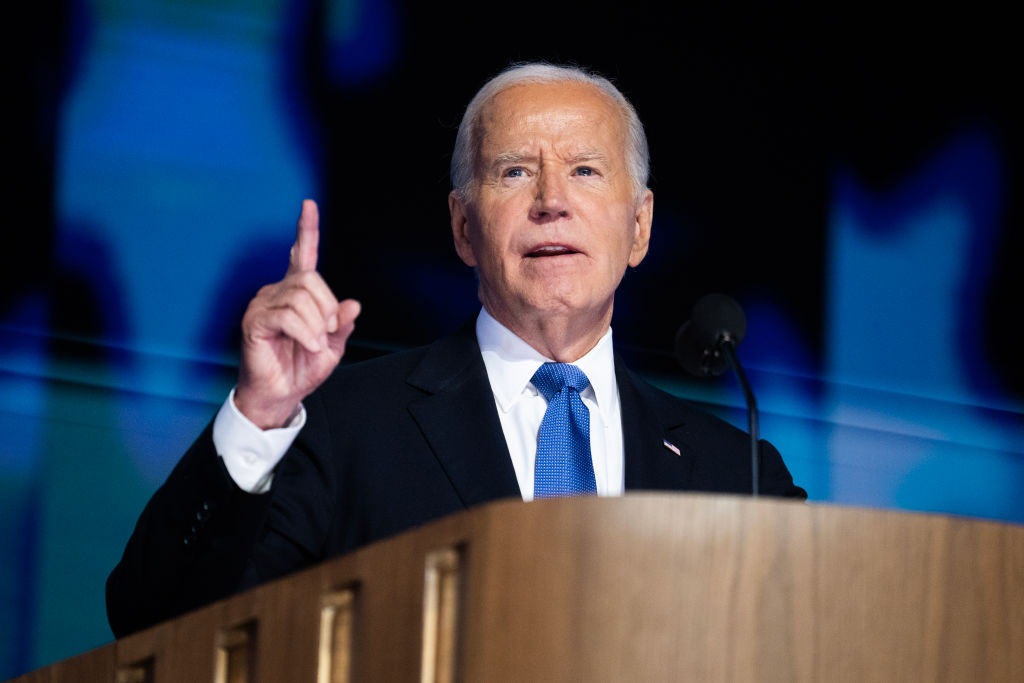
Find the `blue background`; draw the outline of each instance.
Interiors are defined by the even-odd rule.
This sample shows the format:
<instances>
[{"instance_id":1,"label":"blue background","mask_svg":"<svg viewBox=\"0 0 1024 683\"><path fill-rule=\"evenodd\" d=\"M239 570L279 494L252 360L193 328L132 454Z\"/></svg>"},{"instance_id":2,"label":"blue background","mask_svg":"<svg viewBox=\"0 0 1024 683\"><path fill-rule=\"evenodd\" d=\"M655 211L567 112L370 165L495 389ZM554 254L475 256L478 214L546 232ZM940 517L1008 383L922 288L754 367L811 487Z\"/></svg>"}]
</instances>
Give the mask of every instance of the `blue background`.
<instances>
[{"instance_id":1,"label":"blue background","mask_svg":"<svg viewBox=\"0 0 1024 683\"><path fill-rule=\"evenodd\" d=\"M300 201L317 197L323 216L322 270L338 296L357 296L365 306L349 355L352 360L422 343L464 322L477 308L473 278L451 249L446 206L448 157L462 108L482 82L513 60L540 59L589 65L614 79L638 107L651 141L656 212L651 254L622 284L613 325L618 349L652 381L744 425L743 402L732 377L707 383L683 377L671 357L672 336L700 294L726 290L747 308L749 337L740 349L762 406L762 434L774 442L813 501L948 513L1024 522L1024 385L1017 318L1021 165L1020 112L1011 95L1019 61L1006 18L981 14L872 10L861 4L809 11L654 9L645 3L503 9L492 17L477 3L418 4L382 1L97 0L15 9L5 31L3 71L12 122L5 128L5 242L0 311L0 676L8 677L109 641L102 590L142 507L233 385L240 314L257 287L283 275Z\"/></svg>"}]
</instances>

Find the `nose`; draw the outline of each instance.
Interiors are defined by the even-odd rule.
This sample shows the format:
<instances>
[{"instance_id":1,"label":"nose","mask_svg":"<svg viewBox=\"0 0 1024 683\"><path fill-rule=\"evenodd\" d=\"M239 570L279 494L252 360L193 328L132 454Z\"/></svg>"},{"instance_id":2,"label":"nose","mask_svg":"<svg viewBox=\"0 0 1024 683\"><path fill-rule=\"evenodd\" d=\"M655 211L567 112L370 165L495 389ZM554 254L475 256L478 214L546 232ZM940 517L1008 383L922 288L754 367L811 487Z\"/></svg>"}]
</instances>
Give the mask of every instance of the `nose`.
<instances>
[{"instance_id":1,"label":"nose","mask_svg":"<svg viewBox=\"0 0 1024 683\"><path fill-rule=\"evenodd\" d=\"M531 219L543 223L563 218L568 218L571 214L566 179L552 169L543 166L535 184L535 197L530 210Z\"/></svg>"}]
</instances>

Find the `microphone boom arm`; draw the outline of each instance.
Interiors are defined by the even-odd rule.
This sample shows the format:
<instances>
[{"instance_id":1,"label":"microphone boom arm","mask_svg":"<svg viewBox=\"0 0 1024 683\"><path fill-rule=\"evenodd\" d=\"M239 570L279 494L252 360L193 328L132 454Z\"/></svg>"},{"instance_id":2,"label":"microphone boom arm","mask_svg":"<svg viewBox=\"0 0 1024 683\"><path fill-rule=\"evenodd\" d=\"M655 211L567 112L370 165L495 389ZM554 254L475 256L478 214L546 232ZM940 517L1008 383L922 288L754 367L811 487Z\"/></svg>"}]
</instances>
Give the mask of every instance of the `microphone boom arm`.
<instances>
[{"instance_id":1,"label":"microphone boom arm","mask_svg":"<svg viewBox=\"0 0 1024 683\"><path fill-rule=\"evenodd\" d=\"M748 416L748 430L750 438L752 477L752 495L756 498L759 494L759 420L757 402L743 368L739 361L732 338L726 334L720 339L720 348L724 351L736 373L743 391L746 403Z\"/></svg>"}]
</instances>

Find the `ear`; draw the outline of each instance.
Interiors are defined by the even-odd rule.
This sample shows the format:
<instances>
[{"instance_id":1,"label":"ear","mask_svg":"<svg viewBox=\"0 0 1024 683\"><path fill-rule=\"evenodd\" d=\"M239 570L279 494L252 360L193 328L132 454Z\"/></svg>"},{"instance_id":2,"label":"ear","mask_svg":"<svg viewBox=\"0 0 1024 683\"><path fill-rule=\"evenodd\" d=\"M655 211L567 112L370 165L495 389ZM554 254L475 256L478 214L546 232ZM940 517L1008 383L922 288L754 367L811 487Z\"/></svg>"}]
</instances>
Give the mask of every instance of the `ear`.
<instances>
[{"instance_id":1,"label":"ear","mask_svg":"<svg viewBox=\"0 0 1024 683\"><path fill-rule=\"evenodd\" d=\"M463 262L470 267L474 267L478 265L469 236L469 206L457 191L453 190L449 195L448 200L453 238L456 251Z\"/></svg>"},{"instance_id":2,"label":"ear","mask_svg":"<svg viewBox=\"0 0 1024 683\"><path fill-rule=\"evenodd\" d=\"M632 247L630 253L629 264L632 268L638 266L645 256L648 250L653 216L653 192L647 188L637 206L635 217L634 236Z\"/></svg>"}]
</instances>

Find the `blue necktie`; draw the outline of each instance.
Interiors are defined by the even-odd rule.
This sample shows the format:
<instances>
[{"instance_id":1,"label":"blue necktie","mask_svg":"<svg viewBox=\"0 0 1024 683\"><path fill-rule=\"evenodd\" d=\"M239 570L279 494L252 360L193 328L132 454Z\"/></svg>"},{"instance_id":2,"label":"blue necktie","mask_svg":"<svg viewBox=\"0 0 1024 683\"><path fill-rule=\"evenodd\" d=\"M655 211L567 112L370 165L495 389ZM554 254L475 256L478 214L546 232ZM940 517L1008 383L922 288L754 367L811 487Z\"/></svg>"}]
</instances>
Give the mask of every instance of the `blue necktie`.
<instances>
[{"instance_id":1,"label":"blue necktie","mask_svg":"<svg viewBox=\"0 0 1024 683\"><path fill-rule=\"evenodd\" d=\"M535 471L534 497L538 498L582 494L596 494L596 485L590 447L589 411L580 398L580 392L589 387L589 380L577 366L563 363L544 363L530 380L549 403L539 429Z\"/></svg>"}]
</instances>

